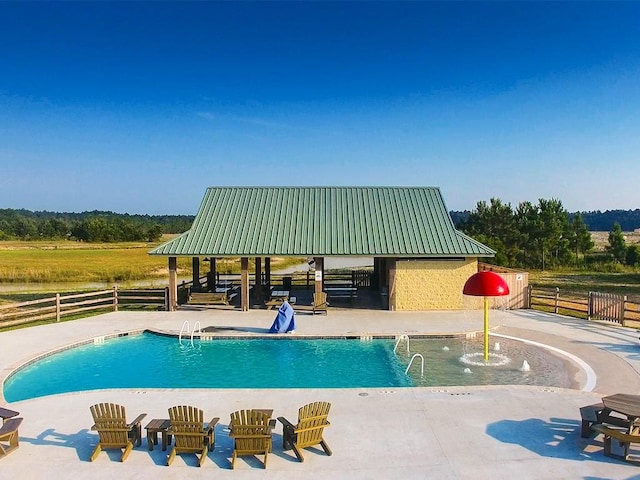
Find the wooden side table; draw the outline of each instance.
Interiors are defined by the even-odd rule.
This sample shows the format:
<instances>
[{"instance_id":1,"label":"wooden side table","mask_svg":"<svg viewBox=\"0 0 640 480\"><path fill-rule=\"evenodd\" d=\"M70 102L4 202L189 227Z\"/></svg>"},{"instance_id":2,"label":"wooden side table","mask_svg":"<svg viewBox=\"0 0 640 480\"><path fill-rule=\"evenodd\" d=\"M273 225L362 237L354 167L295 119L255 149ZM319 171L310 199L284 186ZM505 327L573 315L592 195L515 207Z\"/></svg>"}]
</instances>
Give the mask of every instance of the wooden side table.
<instances>
[{"instance_id":1,"label":"wooden side table","mask_svg":"<svg viewBox=\"0 0 640 480\"><path fill-rule=\"evenodd\" d=\"M168 429L170 426L170 419L152 419L145 427L147 434L146 433L149 452L153 450L153 446L158 444L158 433L161 433L162 443L162 451L167 450L167 445L171 443L171 435L168 434Z\"/></svg>"},{"instance_id":2,"label":"wooden side table","mask_svg":"<svg viewBox=\"0 0 640 480\"><path fill-rule=\"evenodd\" d=\"M4 425L5 421L11 418L15 417L19 415L19 412L15 411L2 407L0 407L0 419L1 417Z\"/></svg>"}]
</instances>

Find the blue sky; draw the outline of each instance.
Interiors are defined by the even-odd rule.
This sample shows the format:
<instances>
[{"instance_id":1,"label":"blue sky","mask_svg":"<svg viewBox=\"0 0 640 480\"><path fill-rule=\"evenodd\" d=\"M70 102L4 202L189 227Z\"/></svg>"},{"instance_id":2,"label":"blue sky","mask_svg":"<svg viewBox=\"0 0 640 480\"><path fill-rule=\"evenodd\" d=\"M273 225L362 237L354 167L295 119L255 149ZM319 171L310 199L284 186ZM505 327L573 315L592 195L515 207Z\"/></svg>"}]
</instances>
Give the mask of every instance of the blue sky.
<instances>
[{"instance_id":1,"label":"blue sky","mask_svg":"<svg viewBox=\"0 0 640 480\"><path fill-rule=\"evenodd\" d=\"M496 197L512 204L544 198L559 198L569 211L640 209L640 2L318 2L35 2L0 2L0 208L78 212L93 209L145 214L195 214L208 185L376 185L440 187L450 210L473 209L478 201Z\"/></svg>"}]
</instances>

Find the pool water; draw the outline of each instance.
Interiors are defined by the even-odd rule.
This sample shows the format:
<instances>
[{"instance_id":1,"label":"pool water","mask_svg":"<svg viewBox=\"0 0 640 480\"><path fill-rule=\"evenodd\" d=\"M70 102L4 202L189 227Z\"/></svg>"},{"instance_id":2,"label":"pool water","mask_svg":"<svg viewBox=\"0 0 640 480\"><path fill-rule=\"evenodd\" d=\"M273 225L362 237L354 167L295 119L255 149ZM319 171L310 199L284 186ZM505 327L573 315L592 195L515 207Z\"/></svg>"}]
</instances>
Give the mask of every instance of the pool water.
<instances>
[{"instance_id":1,"label":"pool water","mask_svg":"<svg viewBox=\"0 0 640 480\"><path fill-rule=\"evenodd\" d=\"M393 353L394 342L390 339L377 339L372 341L320 339L314 340L244 339L219 339L201 342L196 338L193 345L187 340L180 343L177 338L146 333L104 340L102 344L88 344L51 355L19 371L4 383L4 396L8 402L40 396L67 392L111 388L323 388L411 386L411 379L405 376L401 362Z\"/></svg>"},{"instance_id":2,"label":"pool water","mask_svg":"<svg viewBox=\"0 0 640 480\"><path fill-rule=\"evenodd\" d=\"M579 369L567 359L542 348L518 341L502 338L496 340L492 337L489 360L494 365L484 366L483 353L484 348L482 338L470 339L410 339L410 353L406 354L406 346L399 344L397 352L402 362L407 366L414 353L421 353L425 359L424 376L420 375L419 363L415 359L409 371L414 386L456 386L479 385L534 385L567 388L579 388L576 378ZM528 370L522 366L526 362Z\"/></svg>"},{"instance_id":3,"label":"pool water","mask_svg":"<svg viewBox=\"0 0 640 480\"><path fill-rule=\"evenodd\" d=\"M482 351L482 344L477 341L450 338L442 339L411 339L409 355L403 342L394 352L395 339L375 339L363 341L358 339L222 339L185 341L179 342L177 338L149 333L107 339L103 342L87 344L50 355L15 372L4 382L4 397L9 402L53 394L108 388L315 388L397 387L500 384L531 384L564 387L571 387L572 371L564 360L541 349L514 341L503 342L502 352L511 360L501 367L469 366L462 363L459 358L469 352ZM414 361L406 376L405 371L414 353L421 353L425 359L423 377L420 370L420 362ZM529 372L519 371L523 359L527 359L532 368Z\"/></svg>"}]
</instances>

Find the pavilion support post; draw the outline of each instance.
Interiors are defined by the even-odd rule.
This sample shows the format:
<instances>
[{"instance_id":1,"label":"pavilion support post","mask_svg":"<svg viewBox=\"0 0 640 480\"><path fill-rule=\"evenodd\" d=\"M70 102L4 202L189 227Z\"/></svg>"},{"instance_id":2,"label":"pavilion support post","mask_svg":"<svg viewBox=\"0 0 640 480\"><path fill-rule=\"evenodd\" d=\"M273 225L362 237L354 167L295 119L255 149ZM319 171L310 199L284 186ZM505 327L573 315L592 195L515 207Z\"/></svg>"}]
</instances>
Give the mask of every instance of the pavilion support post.
<instances>
[{"instance_id":1,"label":"pavilion support post","mask_svg":"<svg viewBox=\"0 0 640 480\"><path fill-rule=\"evenodd\" d=\"M248 311L249 309L249 261L248 257L242 257L241 260L241 311Z\"/></svg>"},{"instance_id":2,"label":"pavilion support post","mask_svg":"<svg viewBox=\"0 0 640 480\"><path fill-rule=\"evenodd\" d=\"M214 257L210 257L209 260L210 264L210 268L207 274L207 289L211 292L215 291L216 283L217 285L216 266L216 260Z\"/></svg>"},{"instance_id":3,"label":"pavilion support post","mask_svg":"<svg viewBox=\"0 0 640 480\"><path fill-rule=\"evenodd\" d=\"M194 290L198 290L201 288L200 279L200 261L199 257L192 257L192 284Z\"/></svg>"},{"instance_id":4,"label":"pavilion support post","mask_svg":"<svg viewBox=\"0 0 640 480\"><path fill-rule=\"evenodd\" d=\"M262 298L262 266L261 257L256 257L255 260L255 286L254 284L256 298L257 298L259 302Z\"/></svg>"},{"instance_id":5,"label":"pavilion support post","mask_svg":"<svg viewBox=\"0 0 640 480\"><path fill-rule=\"evenodd\" d=\"M381 257L374 257L374 265L372 277L371 282L371 286L373 290L379 290L380 288L381 261Z\"/></svg>"},{"instance_id":6,"label":"pavilion support post","mask_svg":"<svg viewBox=\"0 0 640 480\"><path fill-rule=\"evenodd\" d=\"M270 290L271 280L271 266L270 257L266 257L265 260L264 268L265 274L265 282L267 290L268 291Z\"/></svg>"},{"instance_id":7,"label":"pavilion support post","mask_svg":"<svg viewBox=\"0 0 640 480\"><path fill-rule=\"evenodd\" d=\"M168 257L169 277L169 311L175 311L177 307L177 257Z\"/></svg>"},{"instance_id":8,"label":"pavilion support post","mask_svg":"<svg viewBox=\"0 0 640 480\"><path fill-rule=\"evenodd\" d=\"M324 276L324 257L314 257L315 273L314 293L318 295L323 292Z\"/></svg>"}]
</instances>

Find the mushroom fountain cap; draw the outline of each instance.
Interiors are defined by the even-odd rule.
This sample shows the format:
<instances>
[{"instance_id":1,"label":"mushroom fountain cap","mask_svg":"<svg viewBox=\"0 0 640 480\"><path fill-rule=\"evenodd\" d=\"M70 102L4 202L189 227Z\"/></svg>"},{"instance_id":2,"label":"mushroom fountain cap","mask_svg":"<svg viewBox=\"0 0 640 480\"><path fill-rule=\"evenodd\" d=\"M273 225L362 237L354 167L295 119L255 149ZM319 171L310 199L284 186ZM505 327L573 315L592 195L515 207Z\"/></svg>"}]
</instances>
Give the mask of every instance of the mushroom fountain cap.
<instances>
[{"instance_id":1,"label":"mushroom fountain cap","mask_svg":"<svg viewBox=\"0 0 640 480\"><path fill-rule=\"evenodd\" d=\"M463 289L463 294L475 296L502 296L509 295L510 291L508 286L504 279L499 275L491 271L481 271L471 276L466 282Z\"/></svg>"}]
</instances>

